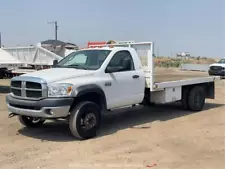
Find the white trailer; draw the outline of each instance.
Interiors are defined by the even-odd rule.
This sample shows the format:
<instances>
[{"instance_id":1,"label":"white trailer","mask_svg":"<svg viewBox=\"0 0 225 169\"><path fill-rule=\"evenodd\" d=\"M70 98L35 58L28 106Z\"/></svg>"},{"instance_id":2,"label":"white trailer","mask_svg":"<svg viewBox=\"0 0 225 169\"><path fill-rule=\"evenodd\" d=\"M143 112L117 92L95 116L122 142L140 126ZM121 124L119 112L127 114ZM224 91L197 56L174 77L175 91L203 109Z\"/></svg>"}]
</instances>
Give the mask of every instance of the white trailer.
<instances>
[{"instance_id":1,"label":"white trailer","mask_svg":"<svg viewBox=\"0 0 225 169\"><path fill-rule=\"evenodd\" d=\"M15 58L25 65L46 65L52 65L53 60L61 60L63 57L60 56L40 46L42 45L38 44L35 46L28 46L20 47L22 46L12 47L8 47L2 48L7 52L11 55L11 56Z\"/></svg>"},{"instance_id":2,"label":"white trailer","mask_svg":"<svg viewBox=\"0 0 225 169\"><path fill-rule=\"evenodd\" d=\"M71 132L74 137L81 139L86 139L94 137L100 125L101 117L110 110L121 108L128 106L140 104L150 106L152 103L161 104L181 101L185 109L196 111L200 111L204 108L205 98L215 99L215 83L216 77L190 77L186 78L182 77L176 78L168 81L165 76L157 76L155 71L153 53L153 42L147 42L131 43L126 44L108 44L103 47L95 46L87 49L83 49L72 53L55 64L53 68L26 74L12 79L11 84L11 92L6 98L6 100L10 116L18 115L21 123L28 127L37 127L44 123L45 119L56 119L61 118L68 119Z\"/></svg>"}]
</instances>

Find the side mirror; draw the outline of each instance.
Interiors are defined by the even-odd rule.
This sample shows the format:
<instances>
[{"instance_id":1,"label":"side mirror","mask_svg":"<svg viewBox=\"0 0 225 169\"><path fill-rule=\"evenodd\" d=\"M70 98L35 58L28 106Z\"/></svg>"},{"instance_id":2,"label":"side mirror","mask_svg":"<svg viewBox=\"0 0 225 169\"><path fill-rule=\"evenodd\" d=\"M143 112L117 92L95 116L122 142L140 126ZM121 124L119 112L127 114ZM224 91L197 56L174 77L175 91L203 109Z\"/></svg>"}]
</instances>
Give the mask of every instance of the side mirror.
<instances>
[{"instance_id":1,"label":"side mirror","mask_svg":"<svg viewBox=\"0 0 225 169\"><path fill-rule=\"evenodd\" d=\"M105 73L110 73L117 72L118 71L118 67L107 67L105 71Z\"/></svg>"},{"instance_id":2,"label":"side mirror","mask_svg":"<svg viewBox=\"0 0 225 169\"><path fill-rule=\"evenodd\" d=\"M53 67L57 65L58 64L58 60L53 60Z\"/></svg>"}]
</instances>

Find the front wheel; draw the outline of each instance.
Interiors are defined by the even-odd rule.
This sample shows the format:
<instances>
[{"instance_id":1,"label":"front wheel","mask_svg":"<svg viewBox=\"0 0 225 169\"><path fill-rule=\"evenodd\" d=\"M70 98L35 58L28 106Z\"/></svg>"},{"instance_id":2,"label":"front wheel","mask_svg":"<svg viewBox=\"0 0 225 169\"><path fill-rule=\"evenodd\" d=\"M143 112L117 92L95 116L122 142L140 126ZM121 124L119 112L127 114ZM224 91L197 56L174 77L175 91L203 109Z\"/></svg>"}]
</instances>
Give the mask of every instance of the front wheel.
<instances>
[{"instance_id":1,"label":"front wheel","mask_svg":"<svg viewBox=\"0 0 225 169\"><path fill-rule=\"evenodd\" d=\"M69 123L70 130L73 136L79 139L88 139L96 136L98 128L99 128L100 124L100 117L101 111L98 105L92 102L86 101L82 102L81 102L73 108L72 109L70 116Z\"/></svg>"},{"instance_id":2,"label":"front wheel","mask_svg":"<svg viewBox=\"0 0 225 169\"><path fill-rule=\"evenodd\" d=\"M42 125L42 124L46 121L40 118L37 118L25 116L19 116L19 119L20 123L27 127L32 127L30 128L37 127L38 127Z\"/></svg>"}]
</instances>

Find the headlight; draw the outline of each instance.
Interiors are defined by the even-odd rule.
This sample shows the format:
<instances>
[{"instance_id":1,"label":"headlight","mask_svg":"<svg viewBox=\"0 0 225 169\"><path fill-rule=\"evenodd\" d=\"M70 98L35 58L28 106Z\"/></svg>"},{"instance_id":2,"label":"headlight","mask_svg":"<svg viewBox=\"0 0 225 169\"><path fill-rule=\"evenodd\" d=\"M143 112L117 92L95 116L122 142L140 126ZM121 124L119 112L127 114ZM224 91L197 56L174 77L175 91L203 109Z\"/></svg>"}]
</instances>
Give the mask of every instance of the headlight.
<instances>
[{"instance_id":1,"label":"headlight","mask_svg":"<svg viewBox=\"0 0 225 169\"><path fill-rule=\"evenodd\" d=\"M58 83L60 84L56 84L48 85L48 97L67 97L71 96L71 95L73 91L73 86L72 84Z\"/></svg>"}]
</instances>

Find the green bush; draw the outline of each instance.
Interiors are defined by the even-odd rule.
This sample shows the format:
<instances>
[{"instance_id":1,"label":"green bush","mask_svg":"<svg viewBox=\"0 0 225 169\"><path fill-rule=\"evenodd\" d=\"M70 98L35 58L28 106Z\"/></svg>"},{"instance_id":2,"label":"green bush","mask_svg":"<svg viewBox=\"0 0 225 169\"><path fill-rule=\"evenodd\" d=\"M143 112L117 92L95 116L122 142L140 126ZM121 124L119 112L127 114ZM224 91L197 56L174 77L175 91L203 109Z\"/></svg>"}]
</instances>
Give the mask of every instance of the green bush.
<instances>
[{"instance_id":1,"label":"green bush","mask_svg":"<svg viewBox=\"0 0 225 169\"><path fill-rule=\"evenodd\" d=\"M172 67L176 67L176 68L180 67L182 62L181 61L180 59L172 59L170 60L164 60L166 61L162 60L158 60L155 64L156 66L161 67L166 67L167 68Z\"/></svg>"},{"instance_id":2,"label":"green bush","mask_svg":"<svg viewBox=\"0 0 225 169\"><path fill-rule=\"evenodd\" d=\"M174 68L178 68L181 67L181 64L189 64L187 63L194 64L207 64L216 62L212 59L204 57L200 57L184 58L174 58L159 56L154 58L154 62L156 67Z\"/></svg>"}]
</instances>

